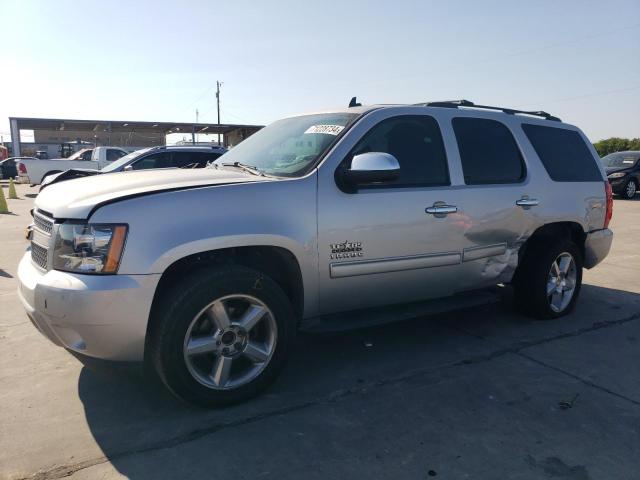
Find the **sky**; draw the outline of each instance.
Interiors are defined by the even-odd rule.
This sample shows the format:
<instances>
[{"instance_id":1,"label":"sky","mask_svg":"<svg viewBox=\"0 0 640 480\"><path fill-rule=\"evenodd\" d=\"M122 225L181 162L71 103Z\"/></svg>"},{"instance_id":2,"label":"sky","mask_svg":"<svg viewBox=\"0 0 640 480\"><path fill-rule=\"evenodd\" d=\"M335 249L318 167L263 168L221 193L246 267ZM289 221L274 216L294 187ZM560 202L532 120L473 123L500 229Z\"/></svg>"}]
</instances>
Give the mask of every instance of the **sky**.
<instances>
[{"instance_id":1,"label":"sky","mask_svg":"<svg viewBox=\"0 0 640 480\"><path fill-rule=\"evenodd\" d=\"M9 132L8 116L155 121L194 121L197 108L200 122L216 122L215 80L224 81L221 92L222 123L267 124L283 116L346 105L355 94L362 103L408 103L466 98L477 103L547 111L583 129L592 142L613 136L640 137L640 0L576 1L563 0L407 1L195 1L184 2L130 1L0 0L0 133L6 138Z\"/></svg>"}]
</instances>

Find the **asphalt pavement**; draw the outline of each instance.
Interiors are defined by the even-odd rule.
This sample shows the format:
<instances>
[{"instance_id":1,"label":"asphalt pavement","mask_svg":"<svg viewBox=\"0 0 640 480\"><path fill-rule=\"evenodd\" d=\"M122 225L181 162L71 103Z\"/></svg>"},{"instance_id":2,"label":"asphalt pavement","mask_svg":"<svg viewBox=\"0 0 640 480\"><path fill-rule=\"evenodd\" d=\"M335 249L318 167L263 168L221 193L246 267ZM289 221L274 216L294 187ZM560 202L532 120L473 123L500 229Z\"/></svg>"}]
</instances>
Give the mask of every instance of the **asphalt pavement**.
<instances>
[{"instance_id":1,"label":"asphalt pavement","mask_svg":"<svg viewBox=\"0 0 640 480\"><path fill-rule=\"evenodd\" d=\"M616 200L612 225L615 235L612 252L602 264L586 273L577 311L561 320L539 322L514 312L507 287L502 302L477 308L343 333L301 336L283 374L267 392L252 401L231 408L206 410L182 404L132 364L111 368L97 361L87 365L42 337L29 322L17 297L16 267L27 245L23 235L37 189L19 185L19 200L8 200L12 214L0 216L0 478L143 479L209 478L222 479L357 479L361 478L418 479L640 479L640 195L633 201Z\"/></svg>"}]
</instances>

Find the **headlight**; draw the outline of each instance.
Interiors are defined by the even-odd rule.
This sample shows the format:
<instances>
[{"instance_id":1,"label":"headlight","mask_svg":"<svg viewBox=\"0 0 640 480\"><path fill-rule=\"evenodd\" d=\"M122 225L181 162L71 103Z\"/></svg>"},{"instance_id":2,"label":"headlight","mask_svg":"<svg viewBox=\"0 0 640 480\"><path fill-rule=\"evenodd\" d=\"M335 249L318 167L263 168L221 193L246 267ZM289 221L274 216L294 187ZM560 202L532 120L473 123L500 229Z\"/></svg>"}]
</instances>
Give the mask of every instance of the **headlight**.
<instances>
[{"instance_id":1,"label":"headlight","mask_svg":"<svg viewBox=\"0 0 640 480\"><path fill-rule=\"evenodd\" d=\"M626 174L626 172L615 172L617 173L612 173L608 175L608 178L611 179L620 178L625 176Z\"/></svg>"},{"instance_id":2,"label":"headlight","mask_svg":"<svg viewBox=\"0 0 640 480\"><path fill-rule=\"evenodd\" d=\"M99 274L115 274L118 269L127 234L127 225L63 223L59 227L55 241L53 265L53 269L73 272Z\"/></svg>"}]
</instances>

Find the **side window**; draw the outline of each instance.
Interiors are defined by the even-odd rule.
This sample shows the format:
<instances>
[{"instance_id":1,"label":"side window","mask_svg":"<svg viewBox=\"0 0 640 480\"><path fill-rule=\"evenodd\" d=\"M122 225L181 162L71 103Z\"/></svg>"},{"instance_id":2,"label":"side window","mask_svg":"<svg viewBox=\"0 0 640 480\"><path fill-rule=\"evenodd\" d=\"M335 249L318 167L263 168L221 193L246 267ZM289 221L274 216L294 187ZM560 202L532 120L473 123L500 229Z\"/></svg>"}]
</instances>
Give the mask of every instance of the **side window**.
<instances>
[{"instance_id":1,"label":"side window","mask_svg":"<svg viewBox=\"0 0 640 480\"><path fill-rule=\"evenodd\" d=\"M449 185L449 175L446 155L440 129L434 117L412 115L395 117L383 120L366 133L354 148L348 157L349 161L356 155L369 152L380 152L392 154L398 161L400 165L400 177L393 182L380 186L362 187L366 188L393 188L404 187Z\"/></svg>"},{"instance_id":2,"label":"side window","mask_svg":"<svg viewBox=\"0 0 640 480\"><path fill-rule=\"evenodd\" d=\"M528 124L522 124L523 129L552 180L559 182L578 182L599 181L603 180L595 159L578 132L562 128L550 127Z\"/></svg>"},{"instance_id":3,"label":"side window","mask_svg":"<svg viewBox=\"0 0 640 480\"><path fill-rule=\"evenodd\" d=\"M89 150L85 152L84 152L81 157L80 160L85 161L91 161L92 157L93 150Z\"/></svg>"},{"instance_id":4,"label":"side window","mask_svg":"<svg viewBox=\"0 0 640 480\"><path fill-rule=\"evenodd\" d=\"M494 120L477 118L459 117L453 119L452 123L458 146L463 170L464 180L467 185L517 183L523 180L526 174L522 155L511 132L505 124Z\"/></svg>"},{"instance_id":5,"label":"side window","mask_svg":"<svg viewBox=\"0 0 640 480\"><path fill-rule=\"evenodd\" d=\"M170 153L166 152L161 152L149 155L132 164L132 169L135 170L147 169L160 168L165 168L170 166Z\"/></svg>"},{"instance_id":6,"label":"side window","mask_svg":"<svg viewBox=\"0 0 640 480\"><path fill-rule=\"evenodd\" d=\"M108 162L114 161L120 158L125 155L125 152L115 149L108 149L106 155L106 161L110 161Z\"/></svg>"}]
</instances>

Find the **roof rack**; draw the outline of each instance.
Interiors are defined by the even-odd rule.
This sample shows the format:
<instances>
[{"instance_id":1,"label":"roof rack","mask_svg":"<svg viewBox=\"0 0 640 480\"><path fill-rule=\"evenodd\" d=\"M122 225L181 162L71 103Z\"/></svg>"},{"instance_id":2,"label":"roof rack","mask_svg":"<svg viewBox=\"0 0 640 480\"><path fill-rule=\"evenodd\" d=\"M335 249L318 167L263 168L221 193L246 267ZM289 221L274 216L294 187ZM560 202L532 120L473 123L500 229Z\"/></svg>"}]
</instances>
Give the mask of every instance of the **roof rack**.
<instances>
[{"instance_id":1,"label":"roof rack","mask_svg":"<svg viewBox=\"0 0 640 480\"><path fill-rule=\"evenodd\" d=\"M419 103L414 105L424 106L450 108L468 107L471 108L493 110L501 111L507 114L513 115L517 114L541 117L548 120L561 122L561 119L543 111L526 111L494 106L480 105L474 104L472 101L464 100L440 101Z\"/></svg>"}]
</instances>

